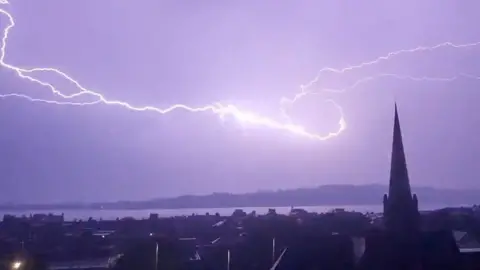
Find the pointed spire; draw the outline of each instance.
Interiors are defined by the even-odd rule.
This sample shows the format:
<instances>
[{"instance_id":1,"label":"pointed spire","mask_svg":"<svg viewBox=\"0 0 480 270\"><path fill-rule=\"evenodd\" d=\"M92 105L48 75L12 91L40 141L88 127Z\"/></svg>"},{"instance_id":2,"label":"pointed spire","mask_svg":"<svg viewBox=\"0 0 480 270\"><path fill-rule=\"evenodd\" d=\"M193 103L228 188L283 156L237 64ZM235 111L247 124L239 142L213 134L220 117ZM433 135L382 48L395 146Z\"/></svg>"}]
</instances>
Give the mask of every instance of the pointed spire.
<instances>
[{"instance_id":1,"label":"pointed spire","mask_svg":"<svg viewBox=\"0 0 480 270\"><path fill-rule=\"evenodd\" d=\"M411 199L411 192L405 155L400 124L397 107L397 105L395 102L395 114L393 136L390 177L389 194L389 200L395 201L405 199Z\"/></svg>"},{"instance_id":2,"label":"pointed spire","mask_svg":"<svg viewBox=\"0 0 480 270\"><path fill-rule=\"evenodd\" d=\"M416 196L412 196L409 180L407 167L399 119L397 107L395 103L395 112L391 162L390 177L389 192L388 196L384 196L384 219L386 230L394 231L398 233L405 233L419 230L420 223L418 207L418 201Z\"/></svg>"}]
</instances>

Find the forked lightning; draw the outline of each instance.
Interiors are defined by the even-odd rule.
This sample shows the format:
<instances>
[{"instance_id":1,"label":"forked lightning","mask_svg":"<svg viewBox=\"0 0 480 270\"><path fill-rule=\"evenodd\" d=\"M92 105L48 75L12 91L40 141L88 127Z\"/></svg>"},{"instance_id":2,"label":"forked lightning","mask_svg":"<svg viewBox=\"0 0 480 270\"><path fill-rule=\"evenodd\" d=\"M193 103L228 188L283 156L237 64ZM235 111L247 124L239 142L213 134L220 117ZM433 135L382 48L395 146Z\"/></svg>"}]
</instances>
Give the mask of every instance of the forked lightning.
<instances>
[{"instance_id":1,"label":"forked lightning","mask_svg":"<svg viewBox=\"0 0 480 270\"><path fill-rule=\"evenodd\" d=\"M10 32L15 26L15 21L12 15L4 9L0 9L0 15L8 19L7 25L2 25L3 29L0 52L0 66L14 72L21 78L47 88L62 101L35 98L28 95L16 93L0 94L1 99L14 97L26 99L32 102L41 102L49 104L83 106L99 104L116 105L133 111L148 111L166 114L178 109L194 112L209 112L217 115L222 118L228 115L234 118L243 124L261 126L272 129L280 130L311 139L320 140L328 140L341 134L346 128L346 122L344 118L342 109L334 100L326 100L337 108L340 116L337 130L325 135L318 134L308 131L304 127L294 124L284 109L286 104L293 104L303 97L325 91L332 92L342 92L353 89L358 86L369 81L384 77L389 77L397 79L419 81L452 81L461 77L476 79L480 78L467 74L460 74L454 77L446 78L422 77L415 77L404 75L386 73L362 78L349 87L342 89L325 89L313 90L313 86L318 82L325 73L343 73L379 63L403 54L435 50L443 47L462 48L477 46L480 42L461 44L456 44L449 42L441 43L430 47L422 46L411 49L403 49L389 53L374 60L339 69L327 67L320 70L315 78L306 84L301 86L301 91L290 99L286 98L281 98L281 111L286 118L283 122L251 112L243 110L232 104L213 103L200 107L191 107L184 104L175 104L165 108L161 108L153 106L136 106L124 101L107 99L100 93L86 88L69 75L57 69L49 67L23 68L9 64L5 61L8 37ZM70 82L79 90L73 94L65 94L51 83L34 77L33 73L46 72L53 73ZM80 96L89 96L95 98L90 102L78 102ZM0 0L0 4L8 4L8 0Z\"/></svg>"}]
</instances>

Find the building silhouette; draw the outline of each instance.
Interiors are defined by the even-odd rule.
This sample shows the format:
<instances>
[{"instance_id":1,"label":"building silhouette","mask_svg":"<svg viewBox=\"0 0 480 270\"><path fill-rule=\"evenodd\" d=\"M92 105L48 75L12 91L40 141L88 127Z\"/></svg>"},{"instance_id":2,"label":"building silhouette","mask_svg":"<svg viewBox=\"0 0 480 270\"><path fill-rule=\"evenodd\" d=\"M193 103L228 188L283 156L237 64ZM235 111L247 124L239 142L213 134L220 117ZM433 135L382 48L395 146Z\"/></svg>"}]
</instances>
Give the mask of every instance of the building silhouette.
<instances>
[{"instance_id":1,"label":"building silhouette","mask_svg":"<svg viewBox=\"0 0 480 270\"><path fill-rule=\"evenodd\" d=\"M407 233L413 233L420 230L418 202L416 195L412 195L408 173L406 160L403 143L399 118L396 103L395 106L395 111L393 137L391 157L391 165L388 196L386 193L383 198L384 216L384 224L386 230L400 234Z\"/></svg>"},{"instance_id":2,"label":"building silhouette","mask_svg":"<svg viewBox=\"0 0 480 270\"><path fill-rule=\"evenodd\" d=\"M384 194L383 201L384 209L383 228L367 233L365 250L357 268L373 270L378 269L401 270L420 269L424 270L431 269L439 270L446 269L463 269L459 250L451 231L423 231L422 227L417 196L412 194L410 184L397 106L395 103L395 110L389 187L388 194Z\"/></svg>"}]
</instances>

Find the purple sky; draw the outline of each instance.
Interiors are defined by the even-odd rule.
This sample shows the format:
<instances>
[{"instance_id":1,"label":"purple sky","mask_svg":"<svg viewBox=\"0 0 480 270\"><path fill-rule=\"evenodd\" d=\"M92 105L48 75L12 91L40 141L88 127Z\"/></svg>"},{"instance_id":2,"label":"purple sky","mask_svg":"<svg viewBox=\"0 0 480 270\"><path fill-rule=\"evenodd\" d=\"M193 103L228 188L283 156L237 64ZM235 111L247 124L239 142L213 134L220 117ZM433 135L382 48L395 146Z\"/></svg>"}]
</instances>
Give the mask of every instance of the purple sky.
<instances>
[{"instance_id":1,"label":"purple sky","mask_svg":"<svg viewBox=\"0 0 480 270\"><path fill-rule=\"evenodd\" d=\"M85 107L55 106L11 98L0 100L0 201L35 202L118 200L219 192L244 192L265 189L306 187L328 184L388 183L389 158L393 123L393 101L397 100L412 185L444 187L480 187L480 145L479 80L461 79L451 82L424 82L383 78L362 85L346 93L308 96L293 106L293 119L312 130L324 133L336 130L339 116L332 106L321 101L332 97L343 107L348 127L339 137L326 141L315 141L264 128L241 128L236 121L222 121L211 113L192 113L177 111L166 115L132 112L119 107L100 105ZM282 96L291 97L324 66L339 68L375 59L392 51L445 42L466 43L480 41L478 10L480 3L455 1L348 1L146 1L134 5L131 1L98 0L70 1L11 0L10 11L17 23L9 39L6 62L23 67L49 66L61 69L108 98L127 101L136 105L152 105L164 107L177 103L199 106L218 101L227 101L280 120L279 101ZM413 76L449 77L464 73L480 75L480 46L463 49L442 48L431 52L404 54L370 67L353 71L344 75L326 74L312 89L346 87L362 77L383 73L394 73ZM42 98L53 98L48 89L23 81L8 69L0 69L0 95L15 92ZM74 93L75 89L57 76L45 76L41 78L55 83L66 93ZM6 16L0 16L1 30L8 24Z\"/></svg>"}]
</instances>

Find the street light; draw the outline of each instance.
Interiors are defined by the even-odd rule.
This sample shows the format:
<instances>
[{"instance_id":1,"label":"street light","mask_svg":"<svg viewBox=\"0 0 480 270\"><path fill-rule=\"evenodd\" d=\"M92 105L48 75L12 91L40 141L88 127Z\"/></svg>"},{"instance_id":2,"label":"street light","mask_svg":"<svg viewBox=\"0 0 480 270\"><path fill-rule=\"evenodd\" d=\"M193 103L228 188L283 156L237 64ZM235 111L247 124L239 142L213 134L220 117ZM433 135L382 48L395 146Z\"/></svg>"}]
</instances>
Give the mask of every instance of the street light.
<instances>
[{"instance_id":1,"label":"street light","mask_svg":"<svg viewBox=\"0 0 480 270\"><path fill-rule=\"evenodd\" d=\"M20 269L22 265L22 262L20 261L14 261L12 264L11 268L15 270Z\"/></svg>"}]
</instances>

